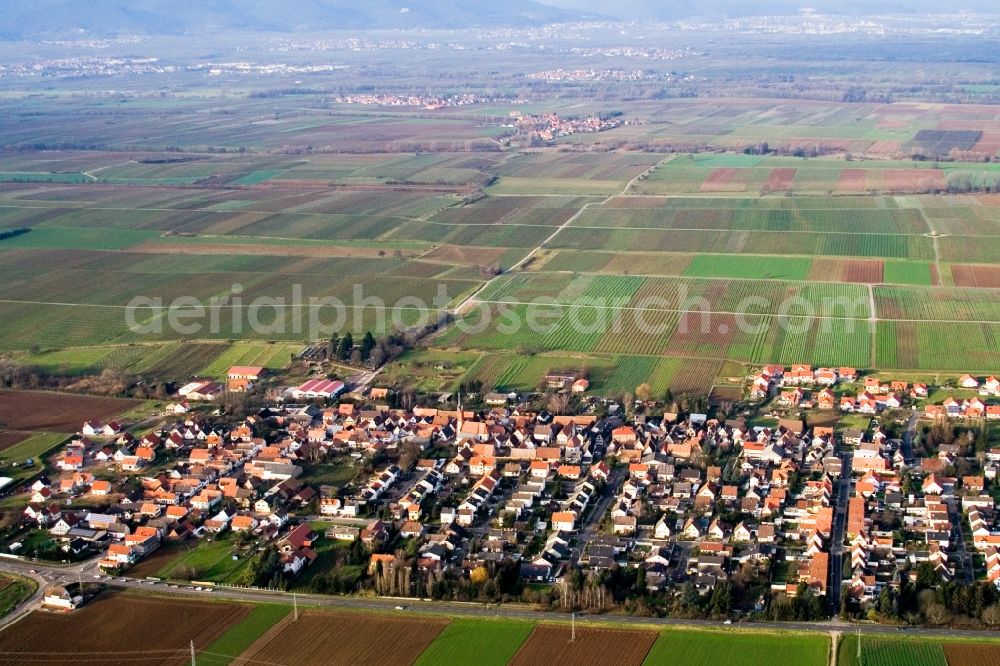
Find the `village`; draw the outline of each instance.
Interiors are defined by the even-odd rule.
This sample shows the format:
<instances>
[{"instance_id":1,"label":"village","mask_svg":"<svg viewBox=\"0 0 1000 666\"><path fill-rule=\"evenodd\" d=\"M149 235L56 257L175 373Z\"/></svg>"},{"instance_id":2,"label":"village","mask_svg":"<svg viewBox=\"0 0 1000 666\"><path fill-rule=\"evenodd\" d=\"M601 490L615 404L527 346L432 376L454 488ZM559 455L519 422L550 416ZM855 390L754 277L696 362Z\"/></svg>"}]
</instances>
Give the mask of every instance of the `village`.
<instances>
[{"instance_id":1,"label":"village","mask_svg":"<svg viewBox=\"0 0 1000 666\"><path fill-rule=\"evenodd\" d=\"M725 587L733 613L761 613L804 596L825 612L866 613L885 593L930 574L939 581L1000 583L1000 533L995 514L1000 448L974 441L955 425L996 419L999 381L965 375L949 389L880 378L847 368L829 369L798 365L762 367L746 379L747 404L760 407L735 418L616 404L597 414L554 414L498 393L478 397L484 409L388 406L388 389L348 390L343 381L321 378L284 388L281 399L236 420L211 407L223 394L254 391L264 368L233 366L225 383L193 381L182 387L158 426L139 433L119 422L88 422L17 497L24 499L23 528L6 540L4 550L17 557L71 561L96 559L103 576L138 575L209 584L352 593L369 588L382 595L449 597L464 583L497 582L486 595L525 593L557 603L573 579L604 580L628 571L640 572L644 595L702 606ZM584 394L587 379L555 372L546 382L553 390ZM927 397L948 395L933 405Z\"/></svg>"}]
</instances>

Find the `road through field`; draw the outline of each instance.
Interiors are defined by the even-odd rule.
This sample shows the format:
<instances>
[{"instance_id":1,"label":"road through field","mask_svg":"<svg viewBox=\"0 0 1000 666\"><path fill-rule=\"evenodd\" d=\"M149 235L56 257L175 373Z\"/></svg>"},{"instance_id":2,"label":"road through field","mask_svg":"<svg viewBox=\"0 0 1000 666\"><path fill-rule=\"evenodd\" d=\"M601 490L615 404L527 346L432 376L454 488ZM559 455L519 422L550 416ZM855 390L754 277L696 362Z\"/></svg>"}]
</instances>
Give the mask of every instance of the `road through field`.
<instances>
[{"instance_id":1,"label":"road through field","mask_svg":"<svg viewBox=\"0 0 1000 666\"><path fill-rule=\"evenodd\" d=\"M570 622L569 613L536 611L523 604L496 605L465 602L427 601L409 598L347 597L306 594L296 594L294 600L301 607L328 608L364 612L412 614L453 618L494 619L502 618L541 621ZM828 634L832 630L844 629L870 635L898 634L897 627L871 624L852 625L838 620L822 622L758 622L727 625L720 621L610 615L578 616L576 622L583 625L592 624L621 626L716 628L720 630L789 630ZM172 597L198 597L260 603L266 602L289 604L293 603L293 593L279 591L220 587L199 591L189 585L179 584L173 587L148 580L104 577L101 582L117 587ZM97 559L76 565L60 566L10 559L0 559L0 570L24 574L30 569L38 571L36 578L40 580L74 582L80 575L85 580L93 580ZM908 635L966 638L1000 638L998 632L986 630L956 630L944 628L915 628L908 630ZM10 623L33 608L26 604L8 618Z\"/></svg>"},{"instance_id":2,"label":"road through field","mask_svg":"<svg viewBox=\"0 0 1000 666\"><path fill-rule=\"evenodd\" d=\"M648 169L637 175L628 182L620 193L613 194L598 202L589 202L580 207L576 212L560 225L546 238L519 261L513 265L506 271L486 281L460 304L449 312L456 317L461 314L478 301L478 295L490 286L495 280L503 275L517 270L528 264L541 250L547 247L558 234L570 226L587 210L594 205L602 206L606 204L616 197L625 196L635 183L675 157L674 155L670 155Z\"/></svg>"}]
</instances>

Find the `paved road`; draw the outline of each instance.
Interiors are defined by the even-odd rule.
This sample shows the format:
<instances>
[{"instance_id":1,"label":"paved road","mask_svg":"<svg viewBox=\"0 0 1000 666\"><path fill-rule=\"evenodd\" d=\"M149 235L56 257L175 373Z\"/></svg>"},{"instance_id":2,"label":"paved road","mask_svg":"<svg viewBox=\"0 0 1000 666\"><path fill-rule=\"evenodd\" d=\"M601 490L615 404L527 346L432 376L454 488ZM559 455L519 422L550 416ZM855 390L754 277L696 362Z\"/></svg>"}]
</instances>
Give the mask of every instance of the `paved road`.
<instances>
[{"instance_id":1,"label":"paved road","mask_svg":"<svg viewBox=\"0 0 1000 666\"><path fill-rule=\"evenodd\" d=\"M959 561L960 569L957 567L956 573L960 573L964 582L974 582L975 579L972 558L967 551L964 538L963 519L958 498L953 498L948 502L949 516L952 526L949 537L951 541L955 546L956 554Z\"/></svg>"},{"instance_id":2,"label":"paved road","mask_svg":"<svg viewBox=\"0 0 1000 666\"><path fill-rule=\"evenodd\" d=\"M841 596L843 581L843 566L845 551L849 552L844 543L845 539L848 499L851 491L851 467L852 457L850 452L843 452L841 456L842 466L842 473L835 486L835 510L830 544L830 578L828 592L832 612L836 615L840 610Z\"/></svg>"},{"instance_id":3,"label":"paved road","mask_svg":"<svg viewBox=\"0 0 1000 666\"><path fill-rule=\"evenodd\" d=\"M916 434L916 429L918 421L918 414L914 412L910 415L902 441L902 451L905 463L908 467L914 463L913 453L913 444Z\"/></svg>"},{"instance_id":4,"label":"paved road","mask_svg":"<svg viewBox=\"0 0 1000 666\"><path fill-rule=\"evenodd\" d=\"M537 612L524 605L516 604L496 606L473 603L422 601L413 599L336 597L305 594L297 594L297 602L301 606L355 610L391 611L397 606L402 605L401 614L430 614L455 618L501 618L569 621L569 613ZM119 588L143 590L156 593L189 597L207 596L238 601L292 603L292 594L284 592L227 588L216 588L210 592L198 591L187 585L154 584L145 580L115 577L112 581L102 580ZM827 634L832 630L859 631L865 634L894 634L898 631L895 627L876 625L850 625L837 621L816 623L789 622L742 623L747 628L794 630ZM618 615L578 616L577 623L595 622L611 624L660 627L671 626L724 627L719 621L635 617ZM76 576L78 571L92 570L93 562L67 567L44 566L34 563L11 560L1 560L0 569L23 573L34 567L41 576ZM952 637L999 637L1000 632L914 628L905 632L925 636ZM27 604L12 615L18 615L28 608Z\"/></svg>"}]
</instances>

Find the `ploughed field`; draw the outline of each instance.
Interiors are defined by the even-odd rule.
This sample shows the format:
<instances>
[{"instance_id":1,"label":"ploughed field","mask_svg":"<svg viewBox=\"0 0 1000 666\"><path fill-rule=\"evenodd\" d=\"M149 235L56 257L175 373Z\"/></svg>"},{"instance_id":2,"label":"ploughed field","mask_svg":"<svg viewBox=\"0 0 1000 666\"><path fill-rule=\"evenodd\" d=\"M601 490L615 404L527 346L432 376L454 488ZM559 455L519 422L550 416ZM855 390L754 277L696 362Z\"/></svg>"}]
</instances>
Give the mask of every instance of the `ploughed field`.
<instances>
[{"instance_id":1,"label":"ploughed field","mask_svg":"<svg viewBox=\"0 0 1000 666\"><path fill-rule=\"evenodd\" d=\"M190 600L171 600L160 598L146 598L130 594L103 594L76 613L65 614L36 611L0 633L0 664L74 664L82 661L114 663L124 658L140 660L144 663L169 665L189 663L191 640L197 650L209 645L229 628L251 612L251 606Z\"/></svg>"},{"instance_id":2,"label":"ploughed field","mask_svg":"<svg viewBox=\"0 0 1000 666\"><path fill-rule=\"evenodd\" d=\"M3 426L12 430L41 431L70 433L77 432L86 421L106 421L140 404L142 401L122 399L28 391L0 391L0 410Z\"/></svg>"}]
</instances>

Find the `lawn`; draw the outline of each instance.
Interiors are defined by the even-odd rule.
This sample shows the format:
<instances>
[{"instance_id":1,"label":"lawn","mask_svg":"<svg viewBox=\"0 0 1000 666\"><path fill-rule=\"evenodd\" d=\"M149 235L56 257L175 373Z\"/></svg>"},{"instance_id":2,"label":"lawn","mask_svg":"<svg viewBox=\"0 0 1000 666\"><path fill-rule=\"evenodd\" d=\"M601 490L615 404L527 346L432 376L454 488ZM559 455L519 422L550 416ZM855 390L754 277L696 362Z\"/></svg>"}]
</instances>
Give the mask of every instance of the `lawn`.
<instances>
[{"instance_id":1,"label":"lawn","mask_svg":"<svg viewBox=\"0 0 1000 666\"><path fill-rule=\"evenodd\" d=\"M684 664L688 666L714 666L718 664L739 664L743 666L772 666L776 663L794 664L798 666L822 666L828 663L830 641L828 637L820 635L748 633L739 632L721 633L705 631L668 631L662 633L650 651L644 663L651 666L659 664Z\"/></svg>"},{"instance_id":2,"label":"lawn","mask_svg":"<svg viewBox=\"0 0 1000 666\"><path fill-rule=\"evenodd\" d=\"M33 579L7 574L0 574L0 619L11 612L19 603L32 595L37 589L37 584Z\"/></svg>"},{"instance_id":3,"label":"lawn","mask_svg":"<svg viewBox=\"0 0 1000 666\"><path fill-rule=\"evenodd\" d=\"M306 484L313 485L330 485L339 487L348 483L356 476L358 469L346 456L345 459L327 463L305 464L301 481Z\"/></svg>"},{"instance_id":4,"label":"lawn","mask_svg":"<svg viewBox=\"0 0 1000 666\"><path fill-rule=\"evenodd\" d=\"M416 662L417 666L432 666L440 664L477 664L477 666L503 666L507 664L534 628L534 623L518 621L453 620L419 658Z\"/></svg>"},{"instance_id":5,"label":"lawn","mask_svg":"<svg viewBox=\"0 0 1000 666\"><path fill-rule=\"evenodd\" d=\"M277 604L262 604L254 607L250 615L230 628L220 637L201 651L199 657L212 664L229 664L240 655L262 635L282 620L291 610L290 606Z\"/></svg>"},{"instance_id":6,"label":"lawn","mask_svg":"<svg viewBox=\"0 0 1000 666\"><path fill-rule=\"evenodd\" d=\"M205 538L201 539L196 546L168 562L158 573L157 577L169 579L179 579L204 580L222 582L234 574L248 558L242 557L236 561L232 559L234 548L231 534L220 538L211 539Z\"/></svg>"}]
</instances>

